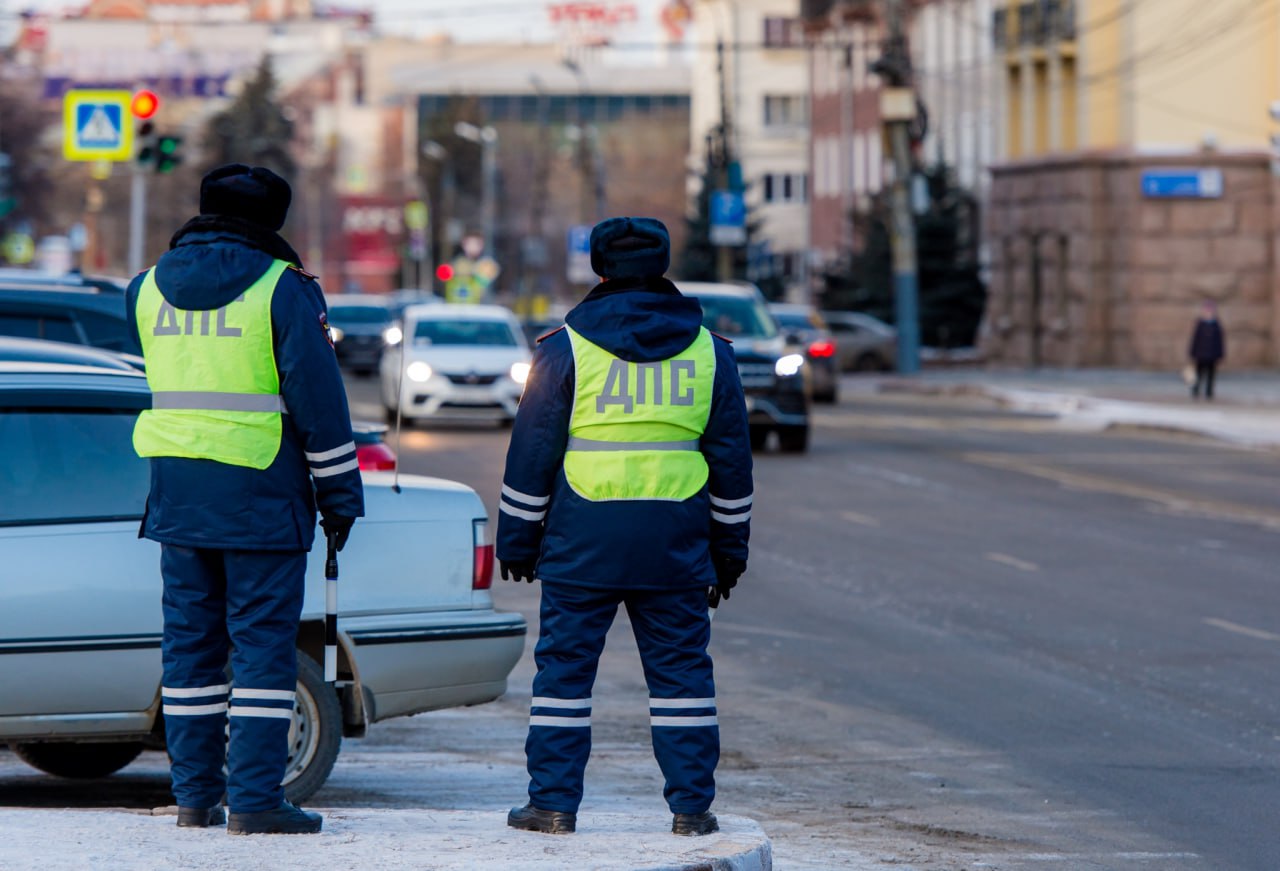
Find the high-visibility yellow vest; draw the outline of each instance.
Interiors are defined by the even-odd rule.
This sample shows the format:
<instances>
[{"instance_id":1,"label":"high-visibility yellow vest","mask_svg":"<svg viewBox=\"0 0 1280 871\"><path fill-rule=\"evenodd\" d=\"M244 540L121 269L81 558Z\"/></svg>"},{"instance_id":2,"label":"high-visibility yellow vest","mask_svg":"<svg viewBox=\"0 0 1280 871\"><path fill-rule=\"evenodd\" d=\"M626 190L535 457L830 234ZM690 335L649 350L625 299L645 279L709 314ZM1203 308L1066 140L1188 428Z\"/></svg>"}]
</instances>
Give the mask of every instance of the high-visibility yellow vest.
<instances>
[{"instance_id":1,"label":"high-visibility yellow vest","mask_svg":"<svg viewBox=\"0 0 1280 871\"><path fill-rule=\"evenodd\" d=\"M577 494L591 501L630 500L682 501L695 495L707 484L708 466L698 446L710 415L716 363L712 335L703 327L689 347L668 360L636 364L619 358L567 327L573 351L575 370L575 393L564 465L567 482Z\"/></svg>"},{"instance_id":2,"label":"high-visibility yellow vest","mask_svg":"<svg viewBox=\"0 0 1280 871\"><path fill-rule=\"evenodd\" d=\"M275 287L289 264L277 259L264 274L237 299L217 310L180 310L165 300L155 282L155 269L149 270L142 283L136 306L136 315L153 407L140 414L133 433L134 450L142 457L166 456L210 460L257 469L268 468L280 450L284 407L274 353L271 308Z\"/></svg>"}]
</instances>

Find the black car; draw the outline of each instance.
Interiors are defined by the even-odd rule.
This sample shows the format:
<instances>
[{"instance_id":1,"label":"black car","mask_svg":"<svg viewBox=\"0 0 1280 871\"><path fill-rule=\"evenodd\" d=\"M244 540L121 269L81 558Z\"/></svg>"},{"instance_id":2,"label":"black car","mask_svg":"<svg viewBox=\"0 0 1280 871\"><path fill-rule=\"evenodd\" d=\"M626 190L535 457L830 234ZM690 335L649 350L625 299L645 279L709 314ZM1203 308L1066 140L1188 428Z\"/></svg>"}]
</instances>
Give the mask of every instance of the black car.
<instances>
[{"instance_id":1,"label":"black car","mask_svg":"<svg viewBox=\"0 0 1280 871\"><path fill-rule=\"evenodd\" d=\"M770 313L760 292L750 285L680 282L678 286L684 295L698 299L702 307L704 327L732 340L748 408L751 442L754 449L764 448L770 431L777 432L782 452L799 453L807 451L809 436L809 408L808 363L803 355L789 350L776 321Z\"/></svg>"},{"instance_id":2,"label":"black car","mask_svg":"<svg viewBox=\"0 0 1280 871\"><path fill-rule=\"evenodd\" d=\"M138 355L142 352L129 334L125 301L126 283L109 279L87 277L74 273L59 275L20 270L0 270L0 336L50 340L73 344L85 345Z\"/></svg>"},{"instance_id":3,"label":"black car","mask_svg":"<svg viewBox=\"0 0 1280 871\"><path fill-rule=\"evenodd\" d=\"M369 375L378 368L384 348L399 341L398 328L399 309L394 300L376 295L342 294L327 297L328 321L333 330L334 345L339 364L361 375Z\"/></svg>"}]
</instances>

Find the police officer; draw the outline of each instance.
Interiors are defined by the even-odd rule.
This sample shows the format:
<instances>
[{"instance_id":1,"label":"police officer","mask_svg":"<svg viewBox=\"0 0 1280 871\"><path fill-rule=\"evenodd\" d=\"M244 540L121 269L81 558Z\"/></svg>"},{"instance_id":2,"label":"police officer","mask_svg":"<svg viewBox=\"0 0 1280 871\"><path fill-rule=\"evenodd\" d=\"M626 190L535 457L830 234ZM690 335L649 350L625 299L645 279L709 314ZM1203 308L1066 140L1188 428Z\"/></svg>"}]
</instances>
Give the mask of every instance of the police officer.
<instances>
[{"instance_id":1,"label":"police officer","mask_svg":"<svg viewBox=\"0 0 1280 871\"><path fill-rule=\"evenodd\" d=\"M527 751L529 803L509 812L509 826L550 833L574 832L590 748L592 691L600 653L619 604L626 606L648 683L652 740L676 834L701 835L719 830L711 806L720 741L709 643L708 590L714 586L725 599L745 568L753 487L746 408L731 346L702 327L702 308L662 277L669 265L669 236L661 222L650 218L613 218L595 226L591 236L592 267L604 280L566 317L566 325L541 340L514 427L502 486L497 544L503 579L542 580L539 636Z\"/></svg>"},{"instance_id":2,"label":"police officer","mask_svg":"<svg viewBox=\"0 0 1280 871\"><path fill-rule=\"evenodd\" d=\"M162 703L179 826L206 827L227 822L231 834L319 832L322 819L285 801L282 787L297 677L295 646L303 595L306 554L313 542L317 502L324 528L341 549L364 503L345 393L331 343L321 289L280 235L291 199L289 184L267 169L234 164L215 169L201 180L200 215L180 229L155 267L137 276L126 291L130 323L143 350L153 407L140 415L134 434L135 450L151 460L151 487L141 534L161 543L164 629ZM229 822L221 804L225 791L230 811Z\"/></svg>"}]
</instances>

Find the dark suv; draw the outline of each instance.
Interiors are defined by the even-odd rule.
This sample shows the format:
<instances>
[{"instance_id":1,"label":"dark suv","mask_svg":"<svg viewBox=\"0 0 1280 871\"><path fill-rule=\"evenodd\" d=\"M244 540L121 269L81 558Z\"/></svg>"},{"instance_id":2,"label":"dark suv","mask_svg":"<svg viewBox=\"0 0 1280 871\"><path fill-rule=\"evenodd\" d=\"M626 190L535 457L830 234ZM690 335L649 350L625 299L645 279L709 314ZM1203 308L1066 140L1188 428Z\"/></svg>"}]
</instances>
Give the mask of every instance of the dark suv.
<instances>
[{"instance_id":1,"label":"dark suv","mask_svg":"<svg viewBox=\"0 0 1280 871\"><path fill-rule=\"evenodd\" d=\"M141 351L129 335L125 303L125 284L111 279L86 277L76 273L57 275L32 271L0 269L0 336L50 340L92 346L109 350L137 354Z\"/></svg>"},{"instance_id":2,"label":"dark suv","mask_svg":"<svg viewBox=\"0 0 1280 871\"><path fill-rule=\"evenodd\" d=\"M804 355L788 351L784 337L759 291L750 285L686 282L677 282L682 293L699 301L703 310L703 323L708 329L732 340L748 408L752 448L764 448L770 430L778 433L780 450L799 454L807 449L809 437L809 394L807 364Z\"/></svg>"}]
</instances>

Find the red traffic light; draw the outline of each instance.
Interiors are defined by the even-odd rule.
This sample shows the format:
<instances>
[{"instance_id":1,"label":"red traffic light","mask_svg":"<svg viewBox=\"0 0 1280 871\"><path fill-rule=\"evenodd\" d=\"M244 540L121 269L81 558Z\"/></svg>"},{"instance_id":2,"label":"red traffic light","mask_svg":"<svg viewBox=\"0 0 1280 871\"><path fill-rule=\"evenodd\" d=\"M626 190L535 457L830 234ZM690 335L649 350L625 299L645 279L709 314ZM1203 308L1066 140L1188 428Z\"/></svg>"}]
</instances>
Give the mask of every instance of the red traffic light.
<instances>
[{"instance_id":1,"label":"red traffic light","mask_svg":"<svg viewBox=\"0 0 1280 871\"><path fill-rule=\"evenodd\" d=\"M159 105L159 99L156 94L148 90L141 90L134 94L131 104L131 112L135 118L143 120L151 118L157 112Z\"/></svg>"},{"instance_id":2,"label":"red traffic light","mask_svg":"<svg viewBox=\"0 0 1280 871\"><path fill-rule=\"evenodd\" d=\"M436 270L436 278L442 282L446 282L450 280L454 277L454 268L449 264L445 263L439 265Z\"/></svg>"}]
</instances>

